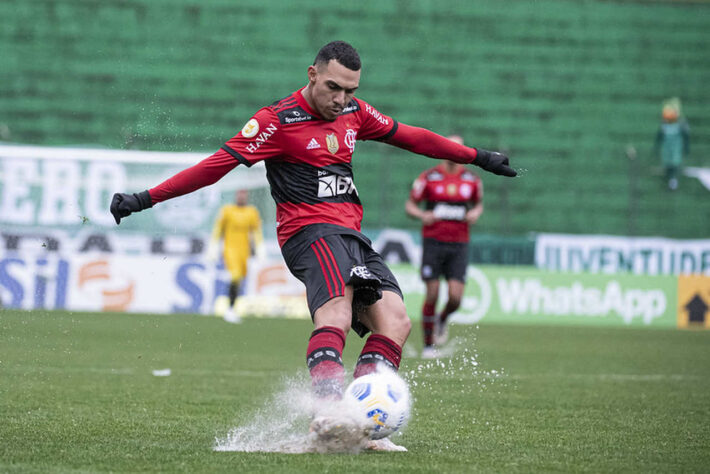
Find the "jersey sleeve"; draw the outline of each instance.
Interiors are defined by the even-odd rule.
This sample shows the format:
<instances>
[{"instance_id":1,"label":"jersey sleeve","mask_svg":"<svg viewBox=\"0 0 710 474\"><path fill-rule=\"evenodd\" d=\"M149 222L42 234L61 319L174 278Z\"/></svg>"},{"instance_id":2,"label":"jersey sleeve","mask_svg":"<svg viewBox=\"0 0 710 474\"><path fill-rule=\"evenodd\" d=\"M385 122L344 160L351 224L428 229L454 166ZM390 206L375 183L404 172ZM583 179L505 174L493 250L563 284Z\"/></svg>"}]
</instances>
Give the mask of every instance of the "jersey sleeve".
<instances>
[{"instance_id":1,"label":"jersey sleeve","mask_svg":"<svg viewBox=\"0 0 710 474\"><path fill-rule=\"evenodd\" d=\"M237 161L231 156L223 150L218 150L217 152L193 166L186 169L169 178L149 191L153 204L159 203L169 199L193 192L201 188L215 183L230 171L238 165Z\"/></svg>"},{"instance_id":2,"label":"jersey sleeve","mask_svg":"<svg viewBox=\"0 0 710 474\"><path fill-rule=\"evenodd\" d=\"M394 119L381 113L365 101L356 98L359 108L358 114L361 121L357 139L360 140L385 140L395 133L398 125Z\"/></svg>"},{"instance_id":3,"label":"jersey sleeve","mask_svg":"<svg viewBox=\"0 0 710 474\"><path fill-rule=\"evenodd\" d=\"M458 163L465 164L473 163L477 156L477 149L466 147L433 132L423 128L410 126L403 123L398 123L391 135L380 138L387 143L410 151L419 154L439 159L447 159Z\"/></svg>"},{"instance_id":4,"label":"jersey sleeve","mask_svg":"<svg viewBox=\"0 0 710 474\"><path fill-rule=\"evenodd\" d=\"M250 166L257 162L279 154L281 149L278 144L280 123L275 113L270 109L266 107L258 111L245 125L240 132L231 139L214 154L197 164L178 173L157 186L149 190L151 199L154 204L176 197L193 192L201 188L215 183L239 164Z\"/></svg>"},{"instance_id":5,"label":"jersey sleeve","mask_svg":"<svg viewBox=\"0 0 710 474\"><path fill-rule=\"evenodd\" d=\"M259 110L244 126L239 133L225 143L221 149L230 154L239 163L248 167L258 162L281 154L280 139L280 131L281 125L277 115L270 108L266 107Z\"/></svg>"}]
</instances>

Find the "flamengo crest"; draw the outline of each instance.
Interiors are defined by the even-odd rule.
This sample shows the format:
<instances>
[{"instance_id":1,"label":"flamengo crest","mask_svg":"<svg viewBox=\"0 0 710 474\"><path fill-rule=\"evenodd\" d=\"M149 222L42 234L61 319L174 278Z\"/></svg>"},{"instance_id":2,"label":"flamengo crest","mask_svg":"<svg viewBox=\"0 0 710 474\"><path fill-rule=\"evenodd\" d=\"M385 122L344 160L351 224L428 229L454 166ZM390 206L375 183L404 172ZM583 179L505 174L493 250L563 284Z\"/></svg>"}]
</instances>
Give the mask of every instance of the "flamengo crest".
<instances>
[{"instance_id":1,"label":"flamengo crest","mask_svg":"<svg viewBox=\"0 0 710 474\"><path fill-rule=\"evenodd\" d=\"M347 129L346 132L345 139L345 143L346 145L349 149L351 153L353 153L355 148L356 136L356 131L351 129Z\"/></svg>"}]
</instances>

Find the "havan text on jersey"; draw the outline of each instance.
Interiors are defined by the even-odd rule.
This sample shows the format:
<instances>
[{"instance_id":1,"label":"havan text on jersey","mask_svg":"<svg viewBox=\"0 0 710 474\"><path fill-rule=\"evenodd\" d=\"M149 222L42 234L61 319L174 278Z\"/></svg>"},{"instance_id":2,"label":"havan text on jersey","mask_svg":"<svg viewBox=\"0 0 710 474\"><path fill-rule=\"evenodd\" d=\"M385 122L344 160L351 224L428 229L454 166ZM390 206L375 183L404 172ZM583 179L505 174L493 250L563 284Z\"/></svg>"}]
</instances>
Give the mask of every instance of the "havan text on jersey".
<instances>
[{"instance_id":1,"label":"havan text on jersey","mask_svg":"<svg viewBox=\"0 0 710 474\"><path fill-rule=\"evenodd\" d=\"M253 154L255 152L259 149L261 145L267 141L277 130L277 127L271 122L265 129L265 130L258 135L253 141L246 146L246 150Z\"/></svg>"}]
</instances>

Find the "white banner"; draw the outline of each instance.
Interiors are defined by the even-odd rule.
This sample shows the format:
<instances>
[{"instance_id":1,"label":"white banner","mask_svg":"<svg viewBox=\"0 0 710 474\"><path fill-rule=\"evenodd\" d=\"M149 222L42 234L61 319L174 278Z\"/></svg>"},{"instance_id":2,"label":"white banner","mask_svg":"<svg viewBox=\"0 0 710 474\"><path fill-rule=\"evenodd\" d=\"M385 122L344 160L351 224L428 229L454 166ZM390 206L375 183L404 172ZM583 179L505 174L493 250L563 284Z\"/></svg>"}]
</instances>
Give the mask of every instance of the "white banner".
<instances>
[{"instance_id":1,"label":"white banner","mask_svg":"<svg viewBox=\"0 0 710 474\"><path fill-rule=\"evenodd\" d=\"M23 309L54 309L84 311L109 311L151 313L199 313L207 315L221 312L218 302L226 297L230 277L223 265L205 261L201 255L132 255L95 252L80 253L34 252L0 252L0 307ZM261 260L251 259L248 276L242 287L243 295L241 304L244 312L306 317L304 285L291 276L280 256Z\"/></svg>"},{"instance_id":2,"label":"white banner","mask_svg":"<svg viewBox=\"0 0 710 474\"><path fill-rule=\"evenodd\" d=\"M266 306L283 305L283 299L296 298L297 306L290 300L287 309L303 313L302 295L294 296L294 280L302 294L302 285L290 276L281 259L276 242L269 238L274 235L275 207L271 198L263 164L248 168L240 166L216 183L191 194L167 201L123 220L118 227L108 209L113 192L138 192L156 186L165 179L207 157L210 153L185 153L0 145L0 308L86 310L164 313L183 312L212 314L228 292L229 276L222 266L206 262L204 252L215 217L222 205L233 202L235 189L251 189L250 202L260 210L272 262L253 262L248 281L243 286L245 293L244 304L255 301L260 311Z\"/></svg>"},{"instance_id":3,"label":"white banner","mask_svg":"<svg viewBox=\"0 0 710 474\"><path fill-rule=\"evenodd\" d=\"M104 230L117 227L108 209L114 192L139 192L156 186L174 174L206 158L210 153L149 152L143 151L45 147L14 145L0 145L0 228L4 231L41 227L75 232L90 228ZM121 223L121 230L158 233L209 232L220 206L233 201L235 189L253 189L251 200L258 208L265 222L275 221L275 208L271 199L263 163L250 167L240 166L213 185L155 206L149 213L142 212Z\"/></svg>"},{"instance_id":4,"label":"white banner","mask_svg":"<svg viewBox=\"0 0 710 474\"><path fill-rule=\"evenodd\" d=\"M710 240L679 240L650 237L627 237L595 235L539 234L536 241L535 260L538 268L554 271L602 273L628 273L652 275L705 274L710 276Z\"/></svg>"}]
</instances>

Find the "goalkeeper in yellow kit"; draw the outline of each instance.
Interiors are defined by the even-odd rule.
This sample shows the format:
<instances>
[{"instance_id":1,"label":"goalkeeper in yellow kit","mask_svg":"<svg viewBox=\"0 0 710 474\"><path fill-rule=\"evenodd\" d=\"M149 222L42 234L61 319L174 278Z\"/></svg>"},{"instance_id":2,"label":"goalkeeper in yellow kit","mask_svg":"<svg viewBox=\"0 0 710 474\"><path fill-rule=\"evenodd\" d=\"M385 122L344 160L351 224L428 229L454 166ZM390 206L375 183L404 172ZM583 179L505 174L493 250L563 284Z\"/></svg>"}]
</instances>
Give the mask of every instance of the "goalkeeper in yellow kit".
<instances>
[{"instance_id":1,"label":"goalkeeper in yellow kit","mask_svg":"<svg viewBox=\"0 0 710 474\"><path fill-rule=\"evenodd\" d=\"M235 303L239 293L240 285L247 273L247 262L253 251L256 256L262 257L264 253L261 219L258 211L254 206L248 205L248 191L244 189L237 191L235 195L235 203L223 206L215 222L208 251L209 258L214 261L217 256L220 240L224 240L223 251L224 263L231 276L229 288L229 306L223 317L227 322L240 323L242 318L235 312Z\"/></svg>"}]
</instances>

